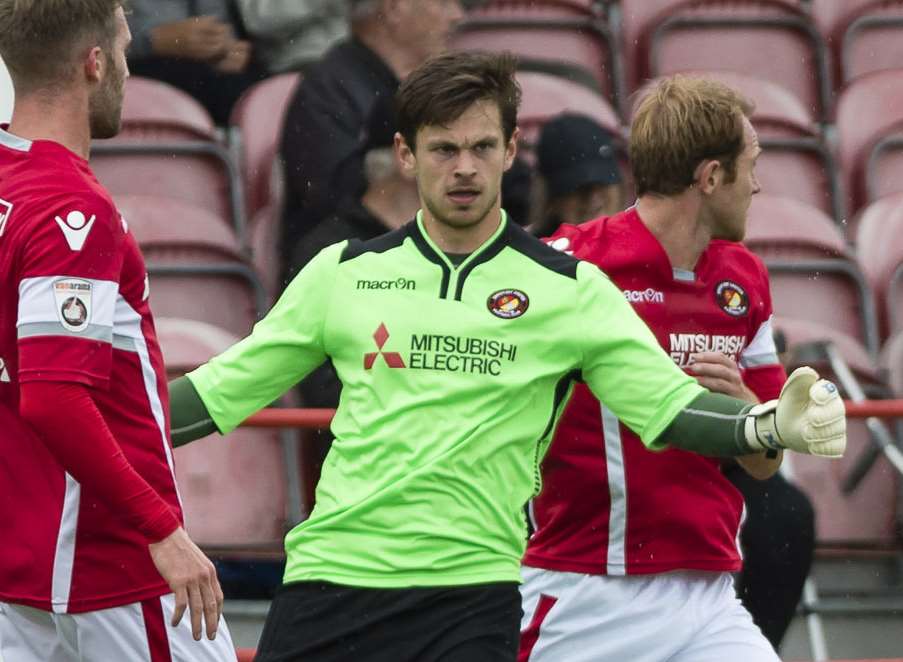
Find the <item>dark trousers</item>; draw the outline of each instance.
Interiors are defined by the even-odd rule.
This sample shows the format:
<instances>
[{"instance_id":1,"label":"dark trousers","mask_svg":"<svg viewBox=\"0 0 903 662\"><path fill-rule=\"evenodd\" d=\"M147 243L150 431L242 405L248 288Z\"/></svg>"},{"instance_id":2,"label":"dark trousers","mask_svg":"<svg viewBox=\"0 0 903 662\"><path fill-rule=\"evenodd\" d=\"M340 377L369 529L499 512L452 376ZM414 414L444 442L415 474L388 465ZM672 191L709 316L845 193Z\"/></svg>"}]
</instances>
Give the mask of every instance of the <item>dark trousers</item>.
<instances>
[{"instance_id":1,"label":"dark trousers","mask_svg":"<svg viewBox=\"0 0 903 662\"><path fill-rule=\"evenodd\" d=\"M808 497L778 474L765 481L755 480L739 467L733 467L726 472L727 476L743 495L747 509L747 518L741 533L741 542L744 552L744 567L737 583L739 597L765 636L777 650L795 614L812 562L815 543L815 514Z\"/></svg>"},{"instance_id":2,"label":"dark trousers","mask_svg":"<svg viewBox=\"0 0 903 662\"><path fill-rule=\"evenodd\" d=\"M266 77L266 73L252 62L244 73L220 73L206 63L180 59L160 58L154 57L128 62L131 75L155 79L168 83L186 92L199 101L209 112L218 126L224 126L228 124L229 115L236 101L247 88Z\"/></svg>"},{"instance_id":3,"label":"dark trousers","mask_svg":"<svg viewBox=\"0 0 903 662\"><path fill-rule=\"evenodd\" d=\"M270 607L255 662L439 662L515 662L518 653L521 600L516 583L504 583L457 587L389 589L376 589L341 586L325 582L300 582L286 585L278 592Z\"/></svg>"}]
</instances>

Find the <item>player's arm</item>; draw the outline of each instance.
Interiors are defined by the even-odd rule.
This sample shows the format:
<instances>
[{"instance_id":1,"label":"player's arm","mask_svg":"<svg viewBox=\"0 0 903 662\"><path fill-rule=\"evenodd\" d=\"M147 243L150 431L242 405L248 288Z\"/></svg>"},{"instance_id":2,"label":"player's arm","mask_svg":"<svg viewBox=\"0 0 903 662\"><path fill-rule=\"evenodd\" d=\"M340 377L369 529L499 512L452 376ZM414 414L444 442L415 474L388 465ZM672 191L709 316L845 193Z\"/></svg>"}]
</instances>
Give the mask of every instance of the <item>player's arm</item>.
<instances>
[{"instance_id":1,"label":"player's arm","mask_svg":"<svg viewBox=\"0 0 903 662\"><path fill-rule=\"evenodd\" d=\"M758 404L761 400L755 391L745 382L738 365L733 359L721 352L702 352L690 356L692 363L688 366L688 370L702 386L713 392L725 394L747 402ZM779 470L783 456L783 451L770 451L738 456L734 459L749 475L759 480L764 480L772 476ZM782 384L786 377L778 364L778 368L783 377L778 383ZM778 361L775 354L774 360Z\"/></svg>"},{"instance_id":2,"label":"player's arm","mask_svg":"<svg viewBox=\"0 0 903 662\"><path fill-rule=\"evenodd\" d=\"M103 198L87 195L71 197L56 209L50 208L22 248L18 286L19 300L17 326L19 362L20 416L32 426L56 462L87 490L95 494L117 515L144 535L156 566L176 595L176 617L191 602L193 631L199 639L202 613L206 616L208 638L215 636L223 599L213 566L192 543L169 506L128 461L93 398L96 393L110 388L114 315L122 266L124 233L118 213ZM79 228L67 223L71 211L78 210L84 222Z\"/></svg>"},{"instance_id":3,"label":"player's arm","mask_svg":"<svg viewBox=\"0 0 903 662\"><path fill-rule=\"evenodd\" d=\"M170 383L170 406L172 437L175 445L182 445L216 431L226 435L253 413L275 401L292 386L325 361L326 355L323 332L332 300L332 285L341 253L347 241L325 248L298 274L266 317L257 324L249 336L194 371Z\"/></svg>"},{"instance_id":4,"label":"player's arm","mask_svg":"<svg viewBox=\"0 0 903 662\"><path fill-rule=\"evenodd\" d=\"M811 369L798 369L785 385L779 399L758 405L706 390L676 366L660 347L652 334L613 284L591 265L582 262L578 268L580 329L583 354L583 377L597 398L637 434L648 447L658 449L672 446L710 456L731 457L787 448L800 452L836 457L843 453L846 437L843 405L833 384L818 379Z\"/></svg>"}]
</instances>

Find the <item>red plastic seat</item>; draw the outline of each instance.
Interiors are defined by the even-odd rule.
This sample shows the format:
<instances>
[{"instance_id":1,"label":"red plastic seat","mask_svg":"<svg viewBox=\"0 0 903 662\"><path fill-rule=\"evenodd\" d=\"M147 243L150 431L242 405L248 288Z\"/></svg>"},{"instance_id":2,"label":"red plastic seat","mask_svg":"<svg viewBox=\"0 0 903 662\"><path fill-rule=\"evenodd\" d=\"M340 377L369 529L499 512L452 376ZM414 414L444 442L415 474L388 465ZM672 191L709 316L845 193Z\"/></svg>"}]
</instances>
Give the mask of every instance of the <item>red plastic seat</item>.
<instances>
[{"instance_id":1,"label":"red plastic seat","mask_svg":"<svg viewBox=\"0 0 903 662\"><path fill-rule=\"evenodd\" d=\"M832 460L797 454L784 458L791 463L795 481L810 497L817 507L817 539L821 545L887 546L895 542L896 502L899 486L898 476L884 458L879 460L851 495L843 494L841 486L859 457L871 444L869 433L863 419L849 419L847 428L848 446L843 459ZM802 320L783 317L775 320L774 329L785 336L791 359L788 370L798 365L793 357L802 345L816 341L830 341L871 397L887 395L876 364L863 346L834 328ZM827 362L813 361L811 354L800 353L801 363L815 368L821 376L837 381Z\"/></svg>"},{"instance_id":2,"label":"red plastic seat","mask_svg":"<svg viewBox=\"0 0 903 662\"><path fill-rule=\"evenodd\" d=\"M686 0L680 3L651 2L661 10L650 18L651 8L641 9L643 23L638 32L626 38L635 38L638 79L693 69L715 69L748 73L777 83L799 95L802 101L820 117L824 117L830 104L830 73L825 42L816 29L803 3L789 0ZM623 14L637 13L639 3L646 4L645 0L624 3Z\"/></svg>"},{"instance_id":3,"label":"red plastic seat","mask_svg":"<svg viewBox=\"0 0 903 662\"><path fill-rule=\"evenodd\" d=\"M885 369L888 383L895 397L899 398L903 398L903 332L899 332L894 335L884 344L880 357L880 365Z\"/></svg>"},{"instance_id":4,"label":"red plastic seat","mask_svg":"<svg viewBox=\"0 0 903 662\"><path fill-rule=\"evenodd\" d=\"M510 51L520 56L520 68L552 72L596 86L617 108L623 91L623 82L615 40L603 12L592 2L573 0L491 0L469 12L458 28L452 42L454 48L465 50L487 50Z\"/></svg>"},{"instance_id":5,"label":"red plastic seat","mask_svg":"<svg viewBox=\"0 0 903 662\"><path fill-rule=\"evenodd\" d=\"M252 226L254 216L262 207L275 202L275 193L271 185L278 151L278 145L288 105L302 77L299 73L285 73L268 79L256 84L246 91L233 108L230 119L230 125L238 130L240 147L240 168L245 187L245 202L248 217Z\"/></svg>"},{"instance_id":6,"label":"red plastic seat","mask_svg":"<svg viewBox=\"0 0 903 662\"><path fill-rule=\"evenodd\" d=\"M288 490L283 453L278 431L240 428L226 436L212 435L175 450L176 473L188 531L194 540L203 546L241 551L280 551L286 527ZM167 369L173 379L193 369L237 342L239 338L215 326L193 320L160 317L155 321Z\"/></svg>"},{"instance_id":7,"label":"red plastic seat","mask_svg":"<svg viewBox=\"0 0 903 662\"><path fill-rule=\"evenodd\" d=\"M872 154L883 138L890 136L903 130L903 68L864 75L851 82L838 99L836 113L838 158L848 198L847 211L854 212L869 202L867 180L867 168Z\"/></svg>"},{"instance_id":8,"label":"red plastic seat","mask_svg":"<svg viewBox=\"0 0 903 662\"><path fill-rule=\"evenodd\" d=\"M885 336L903 329L903 315L898 311L903 302L903 245L899 240L903 232L903 192L877 200L864 209L858 217L856 233L856 250L864 275L874 290L879 304L879 314Z\"/></svg>"},{"instance_id":9,"label":"red plastic seat","mask_svg":"<svg viewBox=\"0 0 903 662\"><path fill-rule=\"evenodd\" d=\"M903 0L871 0L871 2L863 2L851 3L842 17L834 35L837 57L840 69L840 81L846 83L862 75L876 71L898 68L903 64Z\"/></svg>"},{"instance_id":10,"label":"red plastic seat","mask_svg":"<svg viewBox=\"0 0 903 662\"><path fill-rule=\"evenodd\" d=\"M848 249L838 227L821 211L793 199L761 194L754 197L749 212L748 232L745 241L749 248L764 259L770 275L774 309L777 315L815 322L832 327L858 340L876 354L878 347L878 331L873 295L853 256Z\"/></svg>"},{"instance_id":11,"label":"red plastic seat","mask_svg":"<svg viewBox=\"0 0 903 662\"><path fill-rule=\"evenodd\" d=\"M284 284L280 282L282 272L278 246L281 219L276 206L271 204L259 209L251 220L249 242L254 268L272 302L284 288Z\"/></svg>"},{"instance_id":12,"label":"red plastic seat","mask_svg":"<svg viewBox=\"0 0 903 662\"><path fill-rule=\"evenodd\" d=\"M536 72L521 71L516 75L522 89L522 102L518 115L521 138L527 145L534 145L543 124L551 118L563 112L579 113L590 117L617 136L621 134L621 124L615 109L600 95L581 85L557 76Z\"/></svg>"},{"instance_id":13,"label":"red plastic seat","mask_svg":"<svg viewBox=\"0 0 903 662\"><path fill-rule=\"evenodd\" d=\"M114 194L143 194L151 190L156 194L184 201L212 211L238 229L243 227L244 215L238 172L228 151L218 141L213 122L203 107L187 93L161 82L136 77L128 79L125 92L121 133L112 140L96 141L92 144L91 166L101 183Z\"/></svg>"},{"instance_id":14,"label":"red plastic seat","mask_svg":"<svg viewBox=\"0 0 903 662\"><path fill-rule=\"evenodd\" d=\"M150 298L152 309L159 315L205 321L241 337L247 333L267 303L256 277L244 258L238 240L227 224L211 212L175 200L150 196L116 196L117 206L142 249L147 263L150 281Z\"/></svg>"}]
</instances>

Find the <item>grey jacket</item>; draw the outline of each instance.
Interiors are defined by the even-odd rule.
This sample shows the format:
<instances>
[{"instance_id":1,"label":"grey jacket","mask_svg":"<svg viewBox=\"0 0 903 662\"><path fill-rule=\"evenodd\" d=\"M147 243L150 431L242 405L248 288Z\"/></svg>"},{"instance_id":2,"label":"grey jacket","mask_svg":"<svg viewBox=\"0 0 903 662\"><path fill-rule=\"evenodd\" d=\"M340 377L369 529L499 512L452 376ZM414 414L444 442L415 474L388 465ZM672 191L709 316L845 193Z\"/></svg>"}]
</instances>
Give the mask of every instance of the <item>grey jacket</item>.
<instances>
[{"instance_id":1,"label":"grey jacket","mask_svg":"<svg viewBox=\"0 0 903 662\"><path fill-rule=\"evenodd\" d=\"M232 4L230 0L130 0L127 18L133 40L129 52L130 58L137 60L153 56L150 33L158 25L175 22L194 16L212 15L228 23L233 23L233 15L230 10Z\"/></svg>"}]
</instances>

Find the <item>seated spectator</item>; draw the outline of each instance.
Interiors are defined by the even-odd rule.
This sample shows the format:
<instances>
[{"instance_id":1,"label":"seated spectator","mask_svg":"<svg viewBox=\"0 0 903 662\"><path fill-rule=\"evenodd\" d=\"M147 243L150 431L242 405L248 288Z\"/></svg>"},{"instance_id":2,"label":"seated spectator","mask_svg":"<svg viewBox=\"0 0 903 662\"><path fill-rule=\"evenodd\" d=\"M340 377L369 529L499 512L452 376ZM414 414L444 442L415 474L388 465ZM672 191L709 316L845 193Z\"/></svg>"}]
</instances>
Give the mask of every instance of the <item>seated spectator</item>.
<instances>
[{"instance_id":1,"label":"seated spectator","mask_svg":"<svg viewBox=\"0 0 903 662\"><path fill-rule=\"evenodd\" d=\"M231 0L131 0L128 19L133 38L129 60L130 74L164 81L187 92L203 104L218 125L226 125L232 106L246 88L265 77L265 72L255 63L251 43L245 38L241 21Z\"/></svg>"},{"instance_id":2,"label":"seated spectator","mask_svg":"<svg viewBox=\"0 0 903 662\"><path fill-rule=\"evenodd\" d=\"M286 198L282 245L290 251L302 236L334 211L343 197L361 198L366 187L359 148L362 129L376 100L393 97L401 79L426 58L445 49L452 30L463 14L459 0L351 0L349 7L351 37L330 49L321 61L309 67L288 109L280 153L285 167Z\"/></svg>"},{"instance_id":3,"label":"seated spectator","mask_svg":"<svg viewBox=\"0 0 903 662\"><path fill-rule=\"evenodd\" d=\"M270 75L295 70L302 70L308 65L321 58L327 49L340 39L345 37L348 29L347 2L342 0L237 0L237 5L245 28L253 43L257 60Z\"/></svg>"},{"instance_id":4,"label":"seated spectator","mask_svg":"<svg viewBox=\"0 0 903 662\"><path fill-rule=\"evenodd\" d=\"M395 121L390 98L381 98L373 108L360 152L352 157L362 161L367 187L362 198L345 197L332 217L321 222L301 239L291 252L290 278L297 274L320 250L333 243L352 238L367 240L402 226L413 218L420 206L416 184L413 179L403 173L396 158L394 149ZM300 386L305 406L334 408L338 404L341 384L331 364L327 362L306 378ZM320 461L324 458L332 439L328 431L317 432L317 443Z\"/></svg>"},{"instance_id":5,"label":"seated spectator","mask_svg":"<svg viewBox=\"0 0 903 662\"><path fill-rule=\"evenodd\" d=\"M552 235L561 224L579 224L602 215L611 215L624 209L624 195L621 176L612 134L589 117L565 113L548 121L541 131L536 151L540 190L537 196L544 201L537 206L542 216L534 220L531 229L538 236Z\"/></svg>"}]
</instances>

